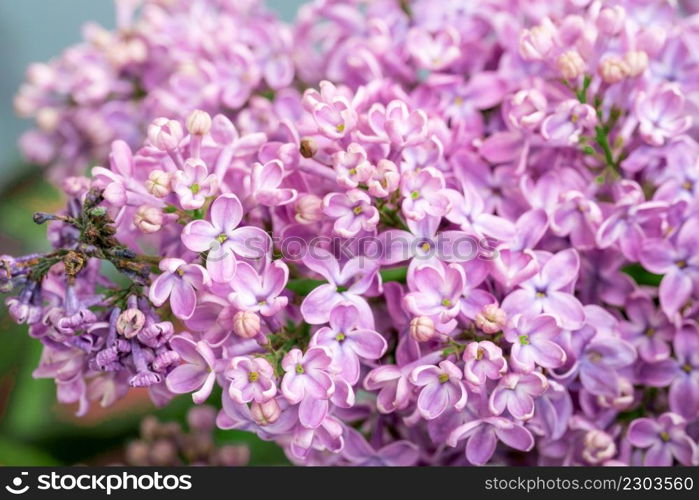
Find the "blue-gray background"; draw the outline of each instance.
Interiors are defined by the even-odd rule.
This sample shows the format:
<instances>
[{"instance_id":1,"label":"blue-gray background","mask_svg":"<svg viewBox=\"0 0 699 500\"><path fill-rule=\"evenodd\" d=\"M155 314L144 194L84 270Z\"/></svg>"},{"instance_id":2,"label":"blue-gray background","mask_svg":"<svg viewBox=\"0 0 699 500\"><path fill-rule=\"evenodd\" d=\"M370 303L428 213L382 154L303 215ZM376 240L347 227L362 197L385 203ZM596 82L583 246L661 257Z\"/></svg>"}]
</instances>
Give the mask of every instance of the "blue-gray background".
<instances>
[{"instance_id":1,"label":"blue-gray background","mask_svg":"<svg viewBox=\"0 0 699 500\"><path fill-rule=\"evenodd\" d=\"M113 5L112 0L0 0L0 188L16 175L21 163L16 143L22 131L26 130L30 124L15 117L12 104L14 94L23 79L26 66L31 62L48 60L58 54L66 47L81 40L81 25L90 19L110 28L114 26ZM267 5L278 12L282 18L289 21L293 19L297 8L304 0L268 0Z\"/></svg>"}]
</instances>

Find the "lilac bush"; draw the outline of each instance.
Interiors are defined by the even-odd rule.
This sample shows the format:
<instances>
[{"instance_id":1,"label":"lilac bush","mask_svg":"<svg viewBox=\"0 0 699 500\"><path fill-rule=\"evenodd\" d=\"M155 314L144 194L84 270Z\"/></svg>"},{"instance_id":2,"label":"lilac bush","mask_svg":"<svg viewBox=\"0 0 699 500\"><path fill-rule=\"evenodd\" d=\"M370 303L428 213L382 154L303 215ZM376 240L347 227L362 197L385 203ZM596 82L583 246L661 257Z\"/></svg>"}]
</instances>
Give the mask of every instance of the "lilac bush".
<instances>
[{"instance_id":1,"label":"lilac bush","mask_svg":"<svg viewBox=\"0 0 699 500\"><path fill-rule=\"evenodd\" d=\"M246 430L282 446L292 463L310 465L699 465L699 189L699 136L693 122L699 108L699 60L690 48L699 42L699 22L690 5L648 0L537 2L523 1L317 0L302 8L293 27L274 21L256 1L137 2L120 0L118 31L87 29L87 41L51 64L33 67L18 97L19 110L36 116L38 128L23 139L23 148L61 174L68 205L60 214L35 213L34 222L47 224L53 251L3 259L0 277L10 315L44 346L36 376L55 379L58 399L85 413L93 402L107 407L133 388L147 388L155 404L164 405L179 393L219 408L217 427Z\"/></svg>"}]
</instances>

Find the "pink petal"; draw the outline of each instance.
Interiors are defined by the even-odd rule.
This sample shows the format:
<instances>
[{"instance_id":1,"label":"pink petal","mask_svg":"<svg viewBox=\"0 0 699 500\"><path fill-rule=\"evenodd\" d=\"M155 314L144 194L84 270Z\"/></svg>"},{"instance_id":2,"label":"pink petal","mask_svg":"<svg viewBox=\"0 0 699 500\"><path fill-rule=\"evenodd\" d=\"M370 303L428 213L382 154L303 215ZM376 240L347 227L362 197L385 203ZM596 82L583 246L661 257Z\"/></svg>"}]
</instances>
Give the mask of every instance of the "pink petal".
<instances>
[{"instance_id":1,"label":"pink petal","mask_svg":"<svg viewBox=\"0 0 699 500\"><path fill-rule=\"evenodd\" d=\"M200 366L189 364L183 364L172 370L168 375L165 380L167 388L172 392L178 394L190 393L198 389L204 385L210 374L209 370L205 369Z\"/></svg>"}]
</instances>

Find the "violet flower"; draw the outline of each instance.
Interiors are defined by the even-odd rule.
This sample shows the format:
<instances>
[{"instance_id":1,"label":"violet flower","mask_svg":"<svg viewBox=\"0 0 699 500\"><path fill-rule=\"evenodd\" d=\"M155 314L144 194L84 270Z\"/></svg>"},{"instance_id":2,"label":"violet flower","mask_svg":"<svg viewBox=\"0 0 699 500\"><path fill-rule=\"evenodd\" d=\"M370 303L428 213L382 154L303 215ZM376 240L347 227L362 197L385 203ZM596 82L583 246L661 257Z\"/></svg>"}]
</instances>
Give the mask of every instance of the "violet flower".
<instances>
[{"instance_id":1,"label":"violet flower","mask_svg":"<svg viewBox=\"0 0 699 500\"><path fill-rule=\"evenodd\" d=\"M536 397L540 396L546 391L548 384L546 377L539 372L533 371L526 374L509 373L505 375L499 382L497 386L491 394L489 401L489 408L492 414L497 415L501 415L506 409L512 417L518 420L529 420L534 416L535 406L534 401Z\"/></svg>"},{"instance_id":2,"label":"violet flower","mask_svg":"<svg viewBox=\"0 0 699 500\"><path fill-rule=\"evenodd\" d=\"M473 465L485 465L494 453L499 440L511 447L521 451L530 451L534 445L534 439L530 431L520 424L503 417L488 417L480 419L475 419L461 425L451 431L447 439L447 445L454 447L463 439L467 439L465 450L467 460Z\"/></svg>"},{"instance_id":3,"label":"violet flower","mask_svg":"<svg viewBox=\"0 0 699 500\"><path fill-rule=\"evenodd\" d=\"M634 446L644 449L643 464L649 466L671 466L674 459L686 466L699 464L699 456L696 444L687 434L685 430L686 423L684 419L675 413L664 413L655 420L648 418L635 419L629 426L627 437L628 441Z\"/></svg>"},{"instance_id":4,"label":"violet flower","mask_svg":"<svg viewBox=\"0 0 699 500\"><path fill-rule=\"evenodd\" d=\"M266 359L259 357L255 357L237 356L231 360L229 365L224 372L224 377L231 382L228 387L228 392L232 400L241 404L253 401L257 403L263 403L274 397L277 391L277 387L274 378L274 370Z\"/></svg>"},{"instance_id":5,"label":"violet flower","mask_svg":"<svg viewBox=\"0 0 699 500\"><path fill-rule=\"evenodd\" d=\"M335 219L333 228L336 234L345 238L349 238L355 236L361 231L371 232L375 229L379 221L379 211L372 205L370 197L363 191L357 189L353 189L344 193L332 193L327 195L323 200L323 212L328 216Z\"/></svg>"},{"instance_id":6,"label":"violet flower","mask_svg":"<svg viewBox=\"0 0 699 500\"><path fill-rule=\"evenodd\" d=\"M332 358L334 369L349 383L353 385L359 380L360 372L360 359L375 360L381 358L387 349L386 340L377 332L370 329L362 328L359 319L359 311L354 305L340 303L331 310L329 321L330 327L324 327L315 332L311 339L310 346L323 346L327 348Z\"/></svg>"},{"instance_id":7,"label":"violet flower","mask_svg":"<svg viewBox=\"0 0 699 500\"><path fill-rule=\"evenodd\" d=\"M254 268L245 262L238 263L235 279L231 284L232 292L229 296L229 300L240 310L256 312L268 317L273 316L287 305L288 297L281 295L287 283L289 271L287 265L278 259L267 264L261 274L256 272Z\"/></svg>"},{"instance_id":8,"label":"violet flower","mask_svg":"<svg viewBox=\"0 0 699 500\"><path fill-rule=\"evenodd\" d=\"M405 307L414 315L436 316L443 322L455 317L460 311L460 299L463 293L465 282L465 276L462 268L455 264L442 265L438 268L430 265L419 266L413 273L411 284L411 291L404 298Z\"/></svg>"},{"instance_id":9,"label":"violet flower","mask_svg":"<svg viewBox=\"0 0 699 500\"><path fill-rule=\"evenodd\" d=\"M287 353L282 362L282 367L286 372L281 383L281 392L288 401L293 404L299 404L299 418L302 425L309 428L316 428L320 426L328 413L329 406L328 400L333 394L335 387L329 372L333 360L325 347L313 347L304 354L298 349L293 349Z\"/></svg>"},{"instance_id":10,"label":"violet flower","mask_svg":"<svg viewBox=\"0 0 699 500\"><path fill-rule=\"evenodd\" d=\"M684 106L685 99L682 91L674 84L665 84L646 92L640 92L636 100L634 110L639 122L640 134L647 143L656 146L661 146L667 141L687 130L692 125L692 118L685 113Z\"/></svg>"},{"instance_id":11,"label":"violet flower","mask_svg":"<svg viewBox=\"0 0 699 500\"><path fill-rule=\"evenodd\" d=\"M410 381L421 388L417 403L417 407L421 415L426 419L431 420L437 418L449 408L460 410L466 405L468 394L462 382L462 372L451 361L441 361L438 366L430 365L419 366L411 372Z\"/></svg>"},{"instance_id":12,"label":"violet flower","mask_svg":"<svg viewBox=\"0 0 699 500\"><path fill-rule=\"evenodd\" d=\"M531 317L524 315L516 315L512 320L510 326L505 328L505 338L512 343L510 364L519 370L526 372L533 372L538 365L548 369L561 367L566 362L566 354L562 347L554 341L562 331L556 323L555 318L549 315L542 315Z\"/></svg>"},{"instance_id":13,"label":"violet flower","mask_svg":"<svg viewBox=\"0 0 699 500\"><path fill-rule=\"evenodd\" d=\"M551 256L539 254L543 261L540 272L528 280L520 284L518 289L510 293L502 302L502 308L509 314L525 313L530 314L548 314L554 317L562 328L573 329L580 328L583 324L585 314L581 304L570 292L577 278L580 266L579 254L573 249L568 249Z\"/></svg>"},{"instance_id":14,"label":"violet flower","mask_svg":"<svg viewBox=\"0 0 699 500\"><path fill-rule=\"evenodd\" d=\"M306 266L323 276L328 282L317 287L308 294L301 304L301 312L305 320L311 324L322 324L329 320L331 311L338 303L346 301L352 303L359 310L363 325L368 328L373 328L374 320L372 311L362 294L369 290L377 275L377 269L375 265L360 257L349 260L342 268L336 258L327 251L315 248L304 257L303 261Z\"/></svg>"},{"instance_id":15,"label":"violet flower","mask_svg":"<svg viewBox=\"0 0 699 500\"><path fill-rule=\"evenodd\" d=\"M214 281L224 283L230 281L236 273L236 255L242 257L253 259L260 259L266 255L270 246L270 238L262 229L252 226L238 227L242 219L243 211L240 201L234 194L220 195L212 204L210 208L210 221L204 220L196 220L189 223L184 229L181 237L184 244L188 249L197 252L209 251L206 263L209 274Z\"/></svg>"},{"instance_id":16,"label":"violet flower","mask_svg":"<svg viewBox=\"0 0 699 500\"><path fill-rule=\"evenodd\" d=\"M181 319L188 319L193 315L197 302L196 290L199 290L210 283L209 275L203 267L197 264L188 264L184 260L175 258L165 258L159 262L159 268L162 272L152 283L149 290L149 299L156 306L161 306L169 299L170 308L175 316Z\"/></svg>"}]
</instances>

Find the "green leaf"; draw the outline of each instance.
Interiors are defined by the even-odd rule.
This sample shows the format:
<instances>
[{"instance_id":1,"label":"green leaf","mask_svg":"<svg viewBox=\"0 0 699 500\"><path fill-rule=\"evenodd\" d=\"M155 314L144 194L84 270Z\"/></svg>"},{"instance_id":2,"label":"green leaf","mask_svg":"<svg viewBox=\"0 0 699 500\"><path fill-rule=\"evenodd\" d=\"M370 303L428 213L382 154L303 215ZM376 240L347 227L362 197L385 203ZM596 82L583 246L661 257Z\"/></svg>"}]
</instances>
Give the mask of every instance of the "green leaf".
<instances>
[{"instance_id":1,"label":"green leaf","mask_svg":"<svg viewBox=\"0 0 699 500\"><path fill-rule=\"evenodd\" d=\"M53 466L61 464L43 450L33 447L6 436L0 435L0 464L6 466Z\"/></svg>"},{"instance_id":2,"label":"green leaf","mask_svg":"<svg viewBox=\"0 0 699 500\"><path fill-rule=\"evenodd\" d=\"M663 277L662 275L653 274L645 269L639 264L630 264L621 269L623 272L632 277L637 284L642 285L653 286L658 287Z\"/></svg>"}]
</instances>

